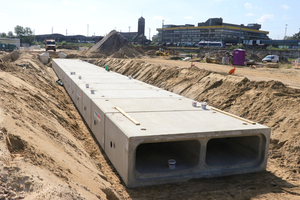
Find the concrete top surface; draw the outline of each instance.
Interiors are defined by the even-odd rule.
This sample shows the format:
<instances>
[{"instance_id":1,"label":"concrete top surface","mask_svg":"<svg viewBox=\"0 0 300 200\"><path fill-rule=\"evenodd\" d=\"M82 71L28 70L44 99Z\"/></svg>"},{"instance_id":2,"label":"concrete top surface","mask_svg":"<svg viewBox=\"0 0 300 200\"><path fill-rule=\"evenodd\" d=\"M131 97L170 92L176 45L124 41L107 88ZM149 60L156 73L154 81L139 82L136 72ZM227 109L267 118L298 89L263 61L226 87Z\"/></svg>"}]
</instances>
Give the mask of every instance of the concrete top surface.
<instances>
[{"instance_id":1,"label":"concrete top surface","mask_svg":"<svg viewBox=\"0 0 300 200\"><path fill-rule=\"evenodd\" d=\"M132 84L141 85L137 87L145 87L145 88L161 90L161 89L155 86L133 79L130 79L127 77L119 74L115 76L114 74L104 75L106 74L101 74L99 75L95 75L91 76L85 75L81 75L69 76L76 84L87 83L96 87L98 87L94 85L100 84L98 85L103 84L107 85L110 84ZM81 79L79 79L79 76L81 76ZM104 86L99 86L102 87Z\"/></svg>"},{"instance_id":2,"label":"concrete top surface","mask_svg":"<svg viewBox=\"0 0 300 200\"><path fill-rule=\"evenodd\" d=\"M140 123L140 125L136 125L131 121L120 113L106 113L107 117L112 120L114 124L122 130L124 134L126 134L128 138L133 137L155 136L170 135L186 134L197 133L208 133L223 134L220 132L226 131L230 131L234 136L234 132L240 136L242 130L257 130L257 133L260 133L258 129L269 129L268 127L258 124L253 125L245 122L245 121L235 118L225 114L208 109L209 110L195 111L152 112L128 113L133 119ZM210 137L207 134L206 137Z\"/></svg>"},{"instance_id":3,"label":"concrete top surface","mask_svg":"<svg viewBox=\"0 0 300 200\"><path fill-rule=\"evenodd\" d=\"M89 66L96 66L94 65L89 63L81 60L79 59L66 59L56 58L58 59L54 59L52 60L58 64L58 65L63 67L64 66L82 66L80 65Z\"/></svg>"},{"instance_id":4,"label":"concrete top surface","mask_svg":"<svg viewBox=\"0 0 300 200\"><path fill-rule=\"evenodd\" d=\"M83 62L79 60L63 59L53 59L54 62L60 66L60 68L65 70L66 69L97 69L105 71L103 70L105 69L91 64L89 63Z\"/></svg>"},{"instance_id":5,"label":"concrete top surface","mask_svg":"<svg viewBox=\"0 0 300 200\"><path fill-rule=\"evenodd\" d=\"M94 99L92 100L104 113L108 113L115 112L113 113L118 113L120 112L114 108L118 107L128 113L135 112L142 112L175 111L202 111L201 104L198 102L197 108L192 105L193 100L183 97L181 98L164 98L156 99L150 98L126 99Z\"/></svg>"},{"instance_id":6,"label":"concrete top surface","mask_svg":"<svg viewBox=\"0 0 300 200\"><path fill-rule=\"evenodd\" d=\"M106 70L101 71L103 70L93 69L85 69L81 68L75 69L71 68L73 69L63 69L63 70L67 75L72 76L76 76L80 75L83 76L94 77L106 75L108 76L111 75L120 76L120 74L116 73L113 72L113 73L105 71ZM74 73L75 71L75 75L73 75L70 73Z\"/></svg>"},{"instance_id":7,"label":"concrete top surface","mask_svg":"<svg viewBox=\"0 0 300 200\"><path fill-rule=\"evenodd\" d=\"M77 79L81 80L86 82L91 81L91 82L97 80L95 81L100 81L104 79L109 80L111 80L112 84L115 80L122 80L133 81L124 76L122 76L115 74L111 74L99 73L91 75L84 74L80 73L76 73L75 75L71 75L70 72L68 75L71 79L75 81Z\"/></svg>"},{"instance_id":8,"label":"concrete top surface","mask_svg":"<svg viewBox=\"0 0 300 200\"><path fill-rule=\"evenodd\" d=\"M54 60L59 66L72 80L78 84L83 83L97 83L99 84L104 83L106 84L111 82L112 83L128 83L121 80L127 80L136 83L145 84L143 85L154 87L158 89L161 89L152 85L133 79L118 73L110 71L109 72L102 68L80 60L72 59L74 60L68 59L54 59ZM78 81L75 79L79 79L79 75L82 78ZM75 72L75 75L71 75L71 72ZM99 79L108 79L102 81Z\"/></svg>"},{"instance_id":9,"label":"concrete top surface","mask_svg":"<svg viewBox=\"0 0 300 200\"><path fill-rule=\"evenodd\" d=\"M142 90L148 89L153 90L157 89L158 90L163 90L149 85L145 84L139 84L135 82L119 83L95 83L89 84L89 88L86 88L86 84L88 83L79 83L79 85L76 81L78 87L82 90L88 90L92 89L101 91L102 90L116 90L133 89L144 89Z\"/></svg>"},{"instance_id":10,"label":"concrete top surface","mask_svg":"<svg viewBox=\"0 0 300 200\"><path fill-rule=\"evenodd\" d=\"M91 94L91 91L88 91L84 90L84 93L91 99L103 98L107 99L116 98L169 98L181 98L182 96L163 90L156 90L144 89L146 90L138 89L134 89L130 90L126 89L127 90L96 90L94 94Z\"/></svg>"},{"instance_id":11,"label":"concrete top surface","mask_svg":"<svg viewBox=\"0 0 300 200\"><path fill-rule=\"evenodd\" d=\"M78 76L71 77L72 81L76 83L76 84L80 84L83 83L92 85L101 84L128 84L133 83L137 84L142 82L140 82L135 80L131 80L124 78L126 79L120 78L97 78L83 79L79 79Z\"/></svg>"}]
</instances>

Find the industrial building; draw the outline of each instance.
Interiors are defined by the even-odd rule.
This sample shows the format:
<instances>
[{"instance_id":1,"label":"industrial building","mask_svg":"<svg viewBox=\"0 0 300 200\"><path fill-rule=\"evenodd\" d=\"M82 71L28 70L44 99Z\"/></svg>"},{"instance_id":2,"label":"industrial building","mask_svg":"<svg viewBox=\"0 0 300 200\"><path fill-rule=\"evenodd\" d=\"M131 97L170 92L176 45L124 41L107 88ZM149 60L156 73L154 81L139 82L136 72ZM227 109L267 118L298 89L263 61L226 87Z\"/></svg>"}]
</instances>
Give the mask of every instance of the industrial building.
<instances>
[{"instance_id":1,"label":"industrial building","mask_svg":"<svg viewBox=\"0 0 300 200\"><path fill-rule=\"evenodd\" d=\"M67 59L53 59L53 68L57 75L62 81L67 92L70 96L87 125L106 154L124 182L129 187L135 187L184 181L195 178L223 176L255 172L266 169L270 137L270 128L214 108L203 103L198 102L142 82L105 69L79 60Z\"/></svg>"},{"instance_id":2,"label":"industrial building","mask_svg":"<svg viewBox=\"0 0 300 200\"><path fill-rule=\"evenodd\" d=\"M196 26L191 24L179 25L163 25L162 28L157 28L158 34L158 43L197 43L200 41L220 41L224 43L230 43L237 44L235 43L252 44L260 44L260 40L267 40L270 38L268 36L269 32L260 30L262 25L255 23L246 25L242 24L238 25L236 24L224 23L222 18L211 18L204 22L200 23Z\"/></svg>"},{"instance_id":3,"label":"industrial building","mask_svg":"<svg viewBox=\"0 0 300 200\"><path fill-rule=\"evenodd\" d=\"M71 35L53 34L45 34L41 35L36 35L35 37L35 41L38 42L44 42L46 38L47 39L55 39L57 43L58 42L62 42L63 41L75 43L85 43L89 42L96 43L103 39L103 36L91 36L87 37L83 35Z\"/></svg>"}]
</instances>

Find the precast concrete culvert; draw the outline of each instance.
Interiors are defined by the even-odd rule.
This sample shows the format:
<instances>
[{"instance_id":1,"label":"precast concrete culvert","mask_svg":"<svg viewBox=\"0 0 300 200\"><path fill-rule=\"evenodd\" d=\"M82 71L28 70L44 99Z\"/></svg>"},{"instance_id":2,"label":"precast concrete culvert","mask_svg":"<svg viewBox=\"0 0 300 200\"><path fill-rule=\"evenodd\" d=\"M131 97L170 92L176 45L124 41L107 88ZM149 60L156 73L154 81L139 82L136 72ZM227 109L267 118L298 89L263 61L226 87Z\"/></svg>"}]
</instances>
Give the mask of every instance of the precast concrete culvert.
<instances>
[{"instance_id":1,"label":"precast concrete culvert","mask_svg":"<svg viewBox=\"0 0 300 200\"><path fill-rule=\"evenodd\" d=\"M197 102L184 97L116 73L110 72L102 68L77 60L53 59L53 68L64 84L66 89L80 113L124 182L129 187L134 187L184 181L194 178L223 176L261 171L266 169L267 157L270 135L270 128L262 125L222 111L210 106L203 102Z\"/></svg>"}]
</instances>

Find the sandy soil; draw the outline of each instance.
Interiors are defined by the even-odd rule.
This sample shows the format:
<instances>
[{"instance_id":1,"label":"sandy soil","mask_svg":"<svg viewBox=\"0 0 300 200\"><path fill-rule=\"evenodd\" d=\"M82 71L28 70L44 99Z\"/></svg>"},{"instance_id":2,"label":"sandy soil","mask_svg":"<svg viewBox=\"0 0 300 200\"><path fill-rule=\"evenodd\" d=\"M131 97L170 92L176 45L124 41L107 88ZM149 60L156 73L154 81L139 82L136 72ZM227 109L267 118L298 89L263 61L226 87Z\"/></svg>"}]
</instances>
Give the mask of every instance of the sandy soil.
<instances>
[{"instance_id":1,"label":"sandy soil","mask_svg":"<svg viewBox=\"0 0 300 200\"><path fill-rule=\"evenodd\" d=\"M236 66L235 74L238 75L244 76L251 80L256 81L268 81L273 80L280 81L287 85L287 86L296 88L300 88L300 69L292 68L288 69L266 68L256 68L256 69L248 67L240 66ZM168 60L162 57L154 58L148 58L138 59L148 63L156 65L175 67L175 66L180 67L186 68L191 66L191 62ZM193 62L198 68L212 71L222 73L228 73L233 67L228 65L216 64L205 63Z\"/></svg>"},{"instance_id":2,"label":"sandy soil","mask_svg":"<svg viewBox=\"0 0 300 200\"><path fill-rule=\"evenodd\" d=\"M295 69L259 69L237 68L236 75L228 75L228 71L233 67L212 64L196 63L196 67L190 67L190 63L179 61L146 58L140 59L94 59L94 63L102 67L107 64L110 69L196 100L201 101L206 101L211 105L229 112L266 125L272 127L272 134L267 171L258 173L208 179L197 179L179 183L129 189L124 184L111 164L88 130L70 99L63 88L55 83L57 79L50 65L45 66L39 60L35 53L15 53L0 56L6 57L6 61L0 64L0 167L0 200L4 195L17 199L131 199L263 199L300 199L300 111L300 90L288 87L284 83L295 87L299 87L299 72ZM58 53L52 53L52 57L56 57Z\"/></svg>"}]
</instances>

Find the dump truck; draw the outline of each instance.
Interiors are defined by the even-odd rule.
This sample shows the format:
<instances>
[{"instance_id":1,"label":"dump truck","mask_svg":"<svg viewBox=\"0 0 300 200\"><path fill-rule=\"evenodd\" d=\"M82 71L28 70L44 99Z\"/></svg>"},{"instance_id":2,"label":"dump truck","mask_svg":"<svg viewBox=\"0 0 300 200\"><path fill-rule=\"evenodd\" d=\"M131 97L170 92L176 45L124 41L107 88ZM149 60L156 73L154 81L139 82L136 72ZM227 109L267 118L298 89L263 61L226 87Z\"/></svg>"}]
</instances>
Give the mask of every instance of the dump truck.
<instances>
[{"instance_id":1,"label":"dump truck","mask_svg":"<svg viewBox=\"0 0 300 200\"><path fill-rule=\"evenodd\" d=\"M56 50L56 41L53 39L46 39L45 42L45 47L46 51L51 50L57 51Z\"/></svg>"}]
</instances>

